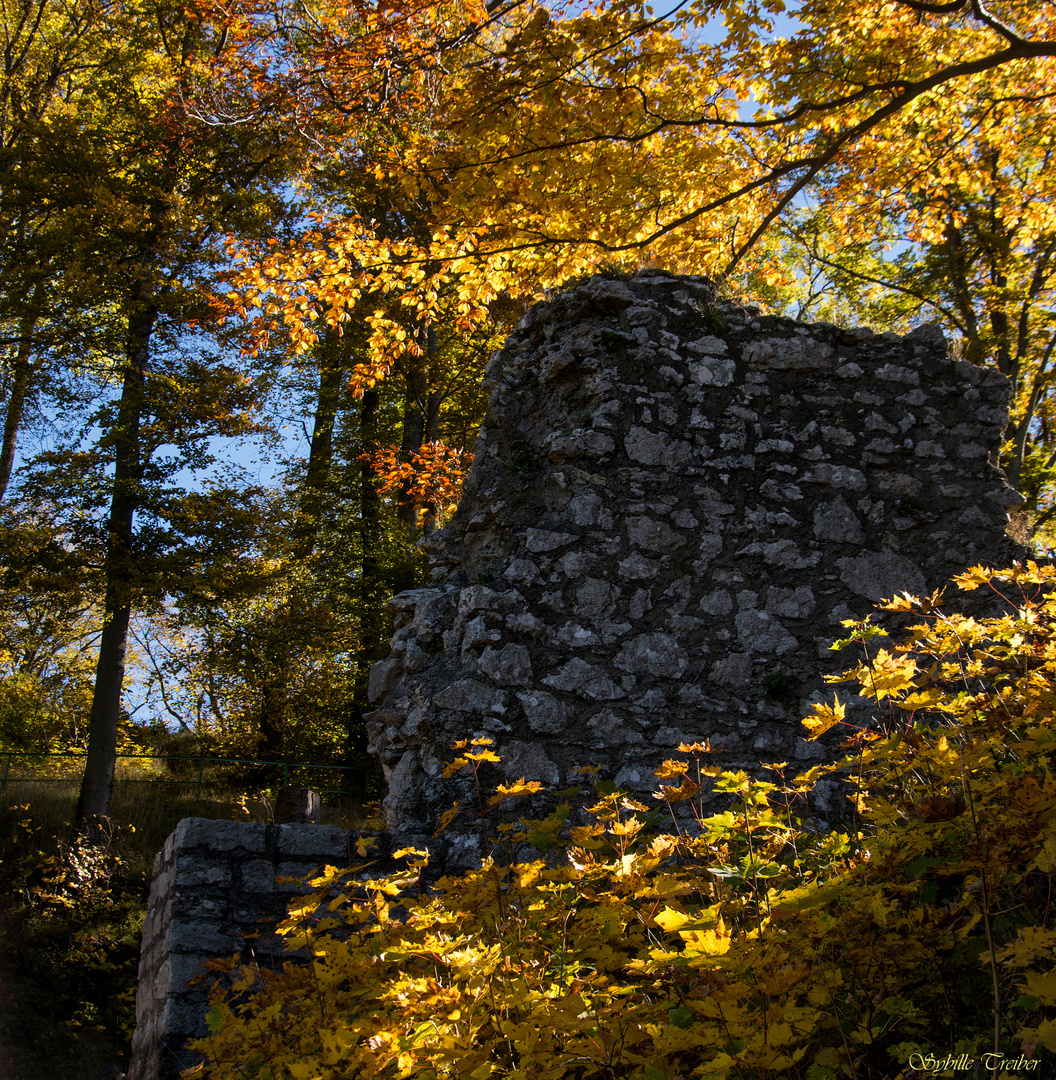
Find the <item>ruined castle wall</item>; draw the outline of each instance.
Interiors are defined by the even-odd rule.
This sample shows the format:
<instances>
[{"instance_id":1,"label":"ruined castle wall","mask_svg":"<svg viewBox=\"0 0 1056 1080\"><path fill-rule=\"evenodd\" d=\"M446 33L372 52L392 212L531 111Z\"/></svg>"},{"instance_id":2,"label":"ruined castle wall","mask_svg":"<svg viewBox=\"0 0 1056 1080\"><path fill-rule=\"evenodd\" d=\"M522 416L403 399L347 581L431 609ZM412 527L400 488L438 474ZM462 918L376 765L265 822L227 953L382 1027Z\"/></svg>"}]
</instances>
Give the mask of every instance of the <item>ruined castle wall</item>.
<instances>
[{"instance_id":1,"label":"ruined castle wall","mask_svg":"<svg viewBox=\"0 0 1056 1080\"><path fill-rule=\"evenodd\" d=\"M451 523L429 541L433 585L396 596L392 655L372 669L370 735L389 780L385 808L389 827L406 835L430 834L455 789L440 776L454 739L490 735L505 758L505 774L563 787L577 764L601 763L621 787L652 789L652 771L680 742L710 738L723 767L742 768L782 759L801 765L832 751L801 739L799 721L825 689L820 676L848 661L828 649L845 619L864 616L881 597L932 590L974 563L1006 564L1020 553L1006 535L1007 509L1022 502L993 465L1006 421L1007 383L998 373L950 358L940 330L925 325L907 336L802 324L718 302L704 280L646 271L627 282L597 278L531 310L486 370L491 400L464 497ZM453 864L479 856L468 834L453 857Z\"/></svg>"}]
</instances>

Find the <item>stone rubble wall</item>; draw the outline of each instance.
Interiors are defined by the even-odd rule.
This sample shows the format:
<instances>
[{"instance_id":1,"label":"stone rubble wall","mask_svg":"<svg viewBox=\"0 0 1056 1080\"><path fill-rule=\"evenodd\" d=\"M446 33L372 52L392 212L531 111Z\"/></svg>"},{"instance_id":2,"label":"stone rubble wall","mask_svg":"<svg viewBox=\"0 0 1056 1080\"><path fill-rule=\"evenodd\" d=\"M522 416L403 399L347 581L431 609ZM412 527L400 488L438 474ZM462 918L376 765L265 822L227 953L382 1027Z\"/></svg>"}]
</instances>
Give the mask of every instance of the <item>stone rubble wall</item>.
<instances>
[{"instance_id":1,"label":"stone rubble wall","mask_svg":"<svg viewBox=\"0 0 1056 1080\"><path fill-rule=\"evenodd\" d=\"M410 841L427 843L453 869L480 856L474 831L451 829L446 855L429 837L460 787L440 774L455 739L493 737L510 780L524 775L555 788L575 784L574 766L600 763L619 786L643 792L654 787L653 769L681 742L710 739L724 768L757 768L761 760L807 765L832 749L802 740L799 721L827 689L820 676L849 660L829 650L845 619L862 617L895 591L928 592L973 564L1006 565L1023 553L1006 535L1007 510L1023 502L994 464L1007 418L1008 380L993 371L952 359L939 329L925 325L906 336L799 323L719 302L706 280L647 271L626 282L597 278L530 310L485 372L492 397L462 501L449 526L428 540L433 585L396 596L391 656L371 669L370 741L385 770L387 826Z\"/></svg>"},{"instance_id":2,"label":"stone rubble wall","mask_svg":"<svg viewBox=\"0 0 1056 1080\"><path fill-rule=\"evenodd\" d=\"M271 928L285 916L290 899L304 887L276 882L276 877L302 878L327 864L344 867L363 861L355 858L355 843L360 834L333 827L310 824L273 825L191 818L181 821L156 858L142 941L136 1004L136 1021L128 1080L177 1080L182 1069L198 1064L201 1058L186 1049L187 1040L207 1035L208 988L218 975L203 968L202 961L241 953L244 961L256 960L262 966L279 970L289 957ZM373 873L379 876L398 867L390 860L386 837L380 837ZM187 983L205 973L207 977L193 986Z\"/></svg>"}]
</instances>

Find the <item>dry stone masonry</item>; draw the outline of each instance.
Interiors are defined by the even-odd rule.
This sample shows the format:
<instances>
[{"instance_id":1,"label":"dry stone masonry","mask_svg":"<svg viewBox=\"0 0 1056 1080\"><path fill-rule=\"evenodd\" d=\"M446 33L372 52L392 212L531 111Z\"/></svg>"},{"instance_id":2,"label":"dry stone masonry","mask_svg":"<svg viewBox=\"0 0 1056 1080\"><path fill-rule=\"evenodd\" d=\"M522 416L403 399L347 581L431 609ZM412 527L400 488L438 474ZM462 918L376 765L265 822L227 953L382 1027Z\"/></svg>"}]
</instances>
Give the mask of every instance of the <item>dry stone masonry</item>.
<instances>
[{"instance_id":1,"label":"dry stone masonry","mask_svg":"<svg viewBox=\"0 0 1056 1080\"><path fill-rule=\"evenodd\" d=\"M486 371L492 396L465 496L449 526L429 541L433 584L395 597L392 654L371 671L370 738L387 774L387 834L380 838L374 877L396 868L390 852L409 843L431 848L433 873L474 865L482 854L475 829L455 825L436 840L431 835L461 784L441 777L453 740L494 737L508 778L540 779L552 788L578 786L574 767L597 763L621 786L643 793L654 786L653 770L681 742L709 738L723 767L755 769L762 760L806 765L831 749L801 740L799 720L827 689L820 676L850 660L829 650L845 619L863 617L882 596L935 589L975 562L1005 565L1022 554L1004 533L1008 509L1022 502L993 464L1006 420L1006 380L993 372L951 359L940 331L926 325L906 337L792 322L719 302L705 280L646 271L627 282L597 278L532 309ZM308 791L289 809L300 824L270 825L186 819L158 855L143 941L131 1080L172 1080L196 1059L184 1048L188 1037L205 1034L206 984L189 985L204 959L240 952L275 967L283 958L269 930L298 888L275 877L298 877L325 863L351 865L356 835L313 823L319 812Z\"/></svg>"},{"instance_id":2,"label":"dry stone masonry","mask_svg":"<svg viewBox=\"0 0 1056 1080\"><path fill-rule=\"evenodd\" d=\"M428 541L433 585L396 596L392 655L371 670L370 738L389 782L384 807L390 829L409 838L427 839L457 791L441 774L454 739L494 737L508 778L526 776L556 787L575 783L574 766L599 763L620 786L645 792L654 786L653 769L681 742L710 738L723 767L744 768L780 759L803 765L827 750L801 739L799 721L826 688L820 676L848 661L828 649L845 619L865 616L879 598L934 589L974 563L1006 564L1022 554L1005 534L1007 510L1023 501L993 465L1006 421L1007 385L1002 375L951 358L940 330L926 325L905 336L792 322L718 301L706 280L647 271L626 282L598 277L531 310L486 370L491 400L464 497L451 523ZM471 864L481 853L468 829L440 853L448 866Z\"/></svg>"},{"instance_id":3,"label":"dry stone masonry","mask_svg":"<svg viewBox=\"0 0 1056 1080\"><path fill-rule=\"evenodd\" d=\"M201 1057L186 1049L187 1040L206 1036L207 990L215 974L202 967L203 961L241 954L244 962L256 961L266 968L280 969L289 957L272 929L286 914L288 901L303 889L296 881L327 864L348 867L358 862L355 853L359 833L311 823L273 825L191 818L181 821L156 858L142 942L129 1080L177 1080L182 1070L200 1063ZM387 836L379 837L371 873L379 877L401 866L391 859Z\"/></svg>"}]
</instances>

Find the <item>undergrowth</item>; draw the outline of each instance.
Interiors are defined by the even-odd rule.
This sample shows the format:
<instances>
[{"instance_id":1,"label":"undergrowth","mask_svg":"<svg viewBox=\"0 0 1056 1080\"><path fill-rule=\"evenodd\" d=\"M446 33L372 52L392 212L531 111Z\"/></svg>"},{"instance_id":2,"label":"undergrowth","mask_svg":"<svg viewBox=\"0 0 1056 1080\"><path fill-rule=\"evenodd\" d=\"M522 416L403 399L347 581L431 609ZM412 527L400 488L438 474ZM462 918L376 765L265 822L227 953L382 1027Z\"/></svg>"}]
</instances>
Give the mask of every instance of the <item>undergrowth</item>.
<instances>
[{"instance_id":1,"label":"undergrowth","mask_svg":"<svg viewBox=\"0 0 1056 1080\"><path fill-rule=\"evenodd\" d=\"M786 782L787 763L772 763L770 782L711 766L707 745L685 745L659 769L653 802L593 787L585 825L565 806L544 819L496 825L497 810L532 797L542 785L522 779L485 796L481 777L499 757L488 738L458 744L447 775L466 771L478 780L476 814L490 856L477 870L421 887L427 852L405 849L406 874L370 879L368 866L324 869L281 927L292 948L308 947L310 962L269 971L233 960L212 965L235 975L233 988L213 987L201 1073L213 1080L336 1080L340 1077L661 1080L713 1077L877 1080L918 1075L1037 1076L1056 1046L1056 928L1050 927L1056 857L1056 727L1056 570L1030 565L1000 572L976 569L955 580L965 590L986 586L1007 598L1007 614L980 620L944 610L940 597L899 599L884 606L920 619L897 645L880 647L884 632L867 621L849 625L862 661L835 681L854 683L877 705L873 725L853 728L840 701L816 706L805 722L810 739L842 729L844 757ZM846 781L851 810L846 831L827 831L797 816L805 794L823 777ZM704 797L726 794L729 808L709 814ZM528 841L539 858L511 858ZM691 828L675 809L693 807Z\"/></svg>"}]
</instances>

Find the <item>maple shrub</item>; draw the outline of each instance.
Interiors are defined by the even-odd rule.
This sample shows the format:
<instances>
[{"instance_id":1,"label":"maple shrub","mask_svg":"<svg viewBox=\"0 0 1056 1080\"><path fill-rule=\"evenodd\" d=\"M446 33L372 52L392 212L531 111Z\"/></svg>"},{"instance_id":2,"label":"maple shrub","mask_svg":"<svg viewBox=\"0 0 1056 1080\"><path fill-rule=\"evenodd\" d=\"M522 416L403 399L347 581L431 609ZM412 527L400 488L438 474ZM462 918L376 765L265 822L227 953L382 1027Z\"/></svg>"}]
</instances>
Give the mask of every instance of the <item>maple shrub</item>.
<instances>
[{"instance_id":1,"label":"maple shrub","mask_svg":"<svg viewBox=\"0 0 1056 1080\"><path fill-rule=\"evenodd\" d=\"M363 870L327 867L293 905L279 932L311 959L270 971L229 960L210 964L234 977L212 987L208 1037L194 1044L206 1061L191 1073L215 1078L460 1077L556 1078L891 1077L923 1071L952 1076L968 1061L994 1075L1035 1076L1056 1043L1056 930L1048 926L1056 861L1056 780L1051 771L1056 693L1056 569L1029 564L997 572L977 567L954 580L965 591L986 587L1008 602L1005 614L980 618L952 612L939 595L891 600L883 609L920 619L890 648L879 647L885 632L865 619L833 648L856 645L863 659L833 682L855 683L874 707L869 725L852 725L841 701L814 706L805 723L810 739L843 728L845 756L784 784L784 764L770 764L775 783L710 766L707 745L685 745L660 768L652 806L597 779L596 766L580 770L590 794L581 810L566 803L542 820L512 819L542 785L521 779L484 798L482 781L499 757L488 738L459 743L446 772L476 781L479 822L490 853L479 869L422 887L427 852L405 848L406 873L372 879ZM818 780L846 782L851 806L841 831L803 822L793 811ZM728 809L706 813L704 794L727 795Z\"/></svg>"}]
</instances>

